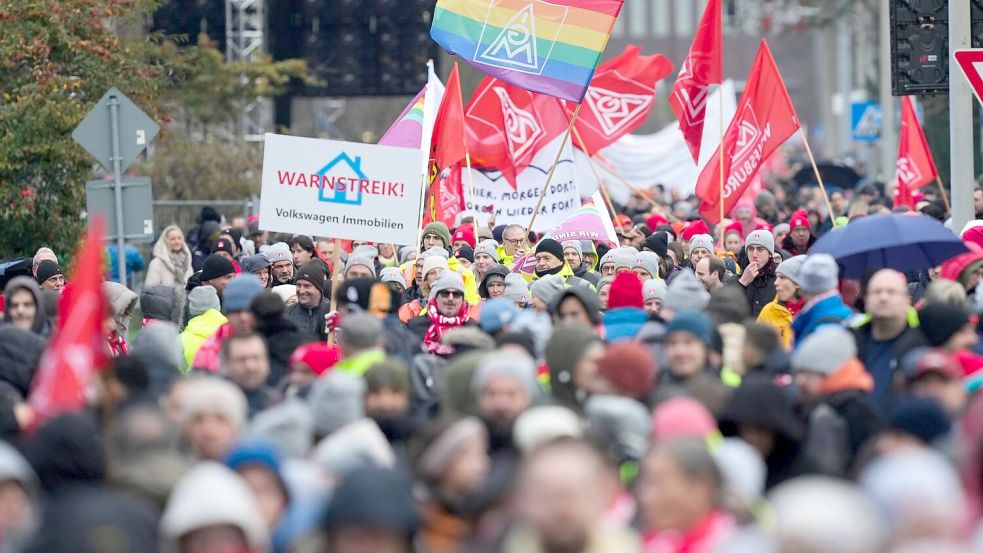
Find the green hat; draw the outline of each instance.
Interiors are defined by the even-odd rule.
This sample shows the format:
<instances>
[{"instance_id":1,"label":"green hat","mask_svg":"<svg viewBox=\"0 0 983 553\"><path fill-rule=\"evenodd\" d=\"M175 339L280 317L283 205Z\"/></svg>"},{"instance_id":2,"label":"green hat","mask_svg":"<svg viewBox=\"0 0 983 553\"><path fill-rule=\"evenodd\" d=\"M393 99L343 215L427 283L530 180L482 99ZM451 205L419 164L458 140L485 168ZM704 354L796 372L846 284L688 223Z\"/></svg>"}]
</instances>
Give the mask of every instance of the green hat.
<instances>
[{"instance_id":1,"label":"green hat","mask_svg":"<svg viewBox=\"0 0 983 553\"><path fill-rule=\"evenodd\" d=\"M426 226L422 235L422 236L435 235L443 241L443 247L446 249L450 247L451 242L450 233L447 225L442 222L432 222Z\"/></svg>"}]
</instances>

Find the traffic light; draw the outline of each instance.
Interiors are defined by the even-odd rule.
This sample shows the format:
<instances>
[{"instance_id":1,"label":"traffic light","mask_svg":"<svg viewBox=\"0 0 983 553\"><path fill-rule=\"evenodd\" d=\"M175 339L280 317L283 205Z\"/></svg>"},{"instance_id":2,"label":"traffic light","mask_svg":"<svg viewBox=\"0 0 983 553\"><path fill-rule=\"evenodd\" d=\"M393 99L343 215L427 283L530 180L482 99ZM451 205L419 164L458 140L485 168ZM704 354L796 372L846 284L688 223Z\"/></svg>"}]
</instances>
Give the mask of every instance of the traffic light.
<instances>
[{"instance_id":1,"label":"traffic light","mask_svg":"<svg viewBox=\"0 0 983 553\"><path fill-rule=\"evenodd\" d=\"M895 0L890 3L892 87L895 96L947 94L949 78L948 47L948 0L925 0L913 1Z\"/></svg>"},{"instance_id":2,"label":"traffic light","mask_svg":"<svg viewBox=\"0 0 983 553\"><path fill-rule=\"evenodd\" d=\"M425 84L427 79L426 60L438 57L439 47L428 37L433 8L433 0L304 0L303 25L300 42L312 76L317 82L298 92L306 95L329 96L376 95L415 95Z\"/></svg>"}]
</instances>

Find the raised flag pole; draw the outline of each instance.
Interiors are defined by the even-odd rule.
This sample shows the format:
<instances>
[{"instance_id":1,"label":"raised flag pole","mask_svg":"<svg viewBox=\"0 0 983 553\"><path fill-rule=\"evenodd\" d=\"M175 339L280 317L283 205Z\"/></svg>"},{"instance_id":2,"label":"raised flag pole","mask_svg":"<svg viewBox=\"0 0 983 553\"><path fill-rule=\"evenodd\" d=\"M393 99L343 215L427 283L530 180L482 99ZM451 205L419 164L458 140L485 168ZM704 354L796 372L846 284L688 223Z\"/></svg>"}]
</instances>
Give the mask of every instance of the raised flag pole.
<instances>
[{"instance_id":1,"label":"raised flag pole","mask_svg":"<svg viewBox=\"0 0 983 553\"><path fill-rule=\"evenodd\" d=\"M333 239L334 247L331 260L332 266L332 283L329 312L334 314L337 309L337 292L342 282L342 271L340 265L340 260L341 240L337 237ZM328 330L326 340L329 347L334 345L334 338L333 331Z\"/></svg>"},{"instance_id":2,"label":"raised flag pole","mask_svg":"<svg viewBox=\"0 0 983 553\"><path fill-rule=\"evenodd\" d=\"M952 210L946 191L940 176L936 174L935 180L937 184L946 209L946 213L951 215Z\"/></svg>"},{"instance_id":3,"label":"raised flag pole","mask_svg":"<svg viewBox=\"0 0 983 553\"><path fill-rule=\"evenodd\" d=\"M558 163L571 134L581 109L583 103L578 103L569 123L552 164L548 173L530 221L527 227L527 233L532 230L540 208L547 192Z\"/></svg>"},{"instance_id":4,"label":"raised flag pole","mask_svg":"<svg viewBox=\"0 0 983 553\"><path fill-rule=\"evenodd\" d=\"M608 192L606 186L602 180L591 155L587 155L588 162L593 175L598 183L598 186L607 208L609 209L613 220L617 217L617 213L614 207ZM578 130L574 126L573 131L574 137L583 153L587 152L586 146Z\"/></svg>"},{"instance_id":5,"label":"raised flag pole","mask_svg":"<svg viewBox=\"0 0 983 553\"><path fill-rule=\"evenodd\" d=\"M478 218L478 213L479 213L471 171L472 167L469 150L465 147L465 157L467 173L467 178L469 193L472 205L472 216L474 220L474 226L475 232L477 232Z\"/></svg>"},{"instance_id":6,"label":"raised flag pole","mask_svg":"<svg viewBox=\"0 0 983 553\"><path fill-rule=\"evenodd\" d=\"M718 86L719 108L719 130L720 142L718 147L719 155L720 189L720 220L719 224L722 225L725 217L725 206L724 185L725 181L724 172L724 106L724 97L722 84ZM723 242L723 236L721 236L721 242Z\"/></svg>"},{"instance_id":7,"label":"raised flag pole","mask_svg":"<svg viewBox=\"0 0 983 553\"><path fill-rule=\"evenodd\" d=\"M428 190L428 177L425 173L420 180L422 181L421 192L418 231L416 244L417 256L421 254L423 232L424 226L423 224L426 204L426 197Z\"/></svg>"},{"instance_id":8,"label":"raised flag pole","mask_svg":"<svg viewBox=\"0 0 983 553\"><path fill-rule=\"evenodd\" d=\"M828 209L828 215L832 224L835 226L834 214L833 209L817 164L807 138L804 128L800 124L799 131L801 136L814 171L816 178L824 197L824 199Z\"/></svg>"}]
</instances>

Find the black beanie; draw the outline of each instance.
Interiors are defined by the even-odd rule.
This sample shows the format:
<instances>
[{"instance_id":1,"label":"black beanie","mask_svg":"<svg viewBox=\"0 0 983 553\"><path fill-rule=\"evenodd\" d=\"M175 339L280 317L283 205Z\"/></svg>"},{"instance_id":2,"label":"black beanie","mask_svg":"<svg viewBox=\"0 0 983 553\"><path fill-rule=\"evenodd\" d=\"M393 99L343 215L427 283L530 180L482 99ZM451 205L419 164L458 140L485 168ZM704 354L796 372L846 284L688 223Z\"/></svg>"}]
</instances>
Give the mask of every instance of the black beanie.
<instances>
[{"instance_id":1,"label":"black beanie","mask_svg":"<svg viewBox=\"0 0 983 553\"><path fill-rule=\"evenodd\" d=\"M465 259L473 263L475 254L473 249L469 246L465 245L455 250L454 255L456 257Z\"/></svg>"},{"instance_id":2,"label":"black beanie","mask_svg":"<svg viewBox=\"0 0 983 553\"><path fill-rule=\"evenodd\" d=\"M562 262L565 260L564 256L563 249L560 243L551 238L545 238L538 243L535 252L536 254L545 252L553 255Z\"/></svg>"},{"instance_id":3,"label":"black beanie","mask_svg":"<svg viewBox=\"0 0 983 553\"><path fill-rule=\"evenodd\" d=\"M323 297L325 294L325 289L328 283L327 272L323 263L319 260L314 260L304 265L297 273L294 280L296 282L302 280L309 282L316 287Z\"/></svg>"},{"instance_id":4,"label":"black beanie","mask_svg":"<svg viewBox=\"0 0 983 553\"><path fill-rule=\"evenodd\" d=\"M212 246L211 251L212 254L218 253L219 251L223 251L231 255L235 255L235 251L232 244L230 240L224 238L215 241Z\"/></svg>"},{"instance_id":5,"label":"black beanie","mask_svg":"<svg viewBox=\"0 0 983 553\"><path fill-rule=\"evenodd\" d=\"M39 284L43 283L50 278L56 275L64 275L63 271L57 263L51 260L44 260L39 263L37 271L36 280Z\"/></svg>"},{"instance_id":6,"label":"black beanie","mask_svg":"<svg viewBox=\"0 0 983 553\"><path fill-rule=\"evenodd\" d=\"M212 254L207 257L203 263L200 280L204 282L229 274L235 274L235 267L230 260L222 256L216 254Z\"/></svg>"},{"instance_id":7,"label":"black beanie","mask_svg":"<svg viewBox=\"0 0 983 553\"><path fill-rule=\"evenodd\" d=\"M646 238L643 248L650 250L658 255L660 259L664 259L667 257L668 243L668 233L664 231L659 231Z\"/></svg>"},{"instance_id":8,"label":"black beanie","mask_svg":"<svg viewBox=\"0 0 983 553\"><path fill-rule=\"evenodd\" d=\"M937 347L945 343L957 332L969 322L969 315L963 307L941 304L930 304L923 307L919 312L920 329L932 347Z\"/></svg>"}]
</instances>

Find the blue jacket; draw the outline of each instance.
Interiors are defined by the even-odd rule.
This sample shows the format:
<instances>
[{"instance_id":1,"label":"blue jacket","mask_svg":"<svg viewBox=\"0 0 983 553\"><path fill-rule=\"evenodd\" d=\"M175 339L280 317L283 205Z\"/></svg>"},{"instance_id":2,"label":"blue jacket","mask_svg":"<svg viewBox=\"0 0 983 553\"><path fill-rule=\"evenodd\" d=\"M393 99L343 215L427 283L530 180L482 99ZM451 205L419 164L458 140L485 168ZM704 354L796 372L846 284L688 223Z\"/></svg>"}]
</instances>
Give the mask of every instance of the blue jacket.
<instances>
[{"instance_id":1,"label":"blue jacket","mask_svg":"<svg viewBox=\"0 0 983 553\"><path fill-rule=\"evenodd\" d=\"M630 307L612 309L607 311L603 314L603 324L605 331L605 339L608 343L623 340L632 340L644 324L649 320L649 316L644 310Z\"/></svg>"},{"instance_id":2,"label":"blue jacket","mask_svg":"<svg viewBox=\"0 0 983 553\"><path fill-rule=\"evenodd\" d=\"M802 342L806 337L823 325L832 324L841 324L853 315L853 311L844 304L840 295L836 294L816 303L807 310L800 312L793 321L791 326L794 333L796 346Z\"/></svg>"},{"instance_id":3,"label":"blue jacket","mask_svg":"<svg viewBox=\"0 0 983 553\"><path fill-rule=\"evenodd\" d=\"M133 273L139 272L143 270L145 265L145 261L137 248L127 243L124 247L124 253L126 264L127 279L131 281ZM119 282L117 250L116 244L111 244L106 247L106 252L110 262L110 267L107 280Z\"/></svg>"}]
</instances>

